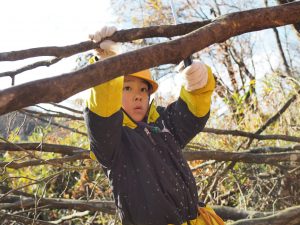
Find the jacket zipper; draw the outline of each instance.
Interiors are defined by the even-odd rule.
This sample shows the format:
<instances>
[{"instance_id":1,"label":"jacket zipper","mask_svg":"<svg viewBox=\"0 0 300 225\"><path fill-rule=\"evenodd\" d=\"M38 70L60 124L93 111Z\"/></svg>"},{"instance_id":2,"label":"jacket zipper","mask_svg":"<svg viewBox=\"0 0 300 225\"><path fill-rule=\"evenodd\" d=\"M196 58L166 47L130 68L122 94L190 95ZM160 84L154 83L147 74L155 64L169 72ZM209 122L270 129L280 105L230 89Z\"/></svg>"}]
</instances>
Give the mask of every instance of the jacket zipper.
<instances>
[{"instance_id":1,"label":"jacket zipper","mask_svg":"<svg viewBox=\"0 0 300 225\"><path fill-rule=\"evenodd\" d=\"M145 127L144 130L146 134L149 138L154 146L155 144L156 146L156 143L153 138L150 131L149 131L147 127Z\"/></svg>"}]
</instances>

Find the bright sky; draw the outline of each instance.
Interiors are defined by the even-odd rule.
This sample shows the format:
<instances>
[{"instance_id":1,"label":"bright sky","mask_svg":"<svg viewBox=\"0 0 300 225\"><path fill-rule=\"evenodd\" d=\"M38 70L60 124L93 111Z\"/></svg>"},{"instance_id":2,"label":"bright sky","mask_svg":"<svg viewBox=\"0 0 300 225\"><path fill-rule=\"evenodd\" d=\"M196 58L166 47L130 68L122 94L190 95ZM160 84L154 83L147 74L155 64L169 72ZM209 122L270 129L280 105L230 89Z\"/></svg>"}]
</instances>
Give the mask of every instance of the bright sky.
<instances>
[{"instance_id":1,"label":"bright sky","mask_svg":"<svg viewBox=\"0 0 300 225\"><path fill-rule=\"evenodd\" d=\"M88 34L93 33L104 25L111 23L112 17L109 8L109 0L91 0L87 1L77 0L54 0L50 1L32 0L10 0L8 1L1 1L0 6L0 52L6 52L37 47L54 46L61 46L73 44L88 40ZM26 72L16 76L16 85L27 81L38 79L53 75L58 75L64 72L69 72L74 66L74 57L56 64L48 68L43 67ZM43 59L42 57L40 60L35 59L13 62L0 62L0 72L10 71ZM11 80L8 76L7 78L0 78L0 90L9 87L11 83Z\"/></svg>"}]
</instances>

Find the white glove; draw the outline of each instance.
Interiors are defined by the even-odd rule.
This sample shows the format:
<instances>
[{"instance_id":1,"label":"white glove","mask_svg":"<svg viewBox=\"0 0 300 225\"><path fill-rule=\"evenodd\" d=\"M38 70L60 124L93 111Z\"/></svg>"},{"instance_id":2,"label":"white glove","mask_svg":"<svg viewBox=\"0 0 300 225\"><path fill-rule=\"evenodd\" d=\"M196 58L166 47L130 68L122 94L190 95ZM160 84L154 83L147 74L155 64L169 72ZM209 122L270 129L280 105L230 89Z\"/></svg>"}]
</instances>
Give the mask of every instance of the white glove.
<instances>
[{"instance_id":1,"label":"white glove","mask_svg":"<svg viewBox=\"0 0 300 225\"><path fill-rule=\"evenodd\" d=\"M181 71L180 72L182 75L184 79L184 80L183 84L186 90L190 92L201 88L205 86L207 84L208 78L208 71L206 65L199 60L193 60L192 64Z\"/></svg>"},{"instance_id":2,"label":"white glove","mask_svg":"<svg viewBox=\"0 0 300 225\"><path fill-rule=\"evenodd\" d=\"M113 41L109 40L105 40L101 42L99 46L101 48L97 49L96 48L97 53L103 58L114 55L119 53L119 47L117 43ZM98 31L94 34L90 34L89 37L92 41L97 42L99 42L104 39L113 35L117 30L117 28L113 26L104 26Z\"/></svg>"}]
</instances>

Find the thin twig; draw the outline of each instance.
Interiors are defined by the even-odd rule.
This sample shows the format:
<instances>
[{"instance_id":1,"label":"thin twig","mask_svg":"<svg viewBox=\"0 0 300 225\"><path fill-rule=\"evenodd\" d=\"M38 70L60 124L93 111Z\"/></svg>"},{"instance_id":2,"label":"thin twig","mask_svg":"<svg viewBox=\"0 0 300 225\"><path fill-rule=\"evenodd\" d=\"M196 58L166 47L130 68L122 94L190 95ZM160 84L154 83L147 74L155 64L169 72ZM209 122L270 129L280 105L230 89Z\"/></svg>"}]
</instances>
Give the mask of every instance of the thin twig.
<instances>
[{"instance_id":1,"label":"thin twig","mask_svg":"<svg viewBox=\"0 0 300 225\"><path fill-rule=\"evenodd\" d=\"M266 128L278 119L288 108L297 98L300 93L300 90L298 90L296 94L291 97L280 109L277 113L267 120L255 133L255 134L259 134L263 132ZM254 139L252 138L250 138L247 144L246 149L249 148L249 147Z\"/></svg>"}]
</instances>

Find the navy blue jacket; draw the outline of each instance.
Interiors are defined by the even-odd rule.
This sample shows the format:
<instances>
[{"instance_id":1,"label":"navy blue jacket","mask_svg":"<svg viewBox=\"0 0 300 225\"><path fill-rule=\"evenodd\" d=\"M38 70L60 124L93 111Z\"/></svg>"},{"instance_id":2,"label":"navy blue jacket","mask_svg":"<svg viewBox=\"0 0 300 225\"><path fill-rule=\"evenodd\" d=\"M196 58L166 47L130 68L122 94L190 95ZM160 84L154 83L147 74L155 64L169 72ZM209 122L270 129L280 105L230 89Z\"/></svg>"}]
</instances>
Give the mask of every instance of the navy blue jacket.
<instances>
[{"instance_id":1,"label":"navy blue jacket","mask_svg":"<svg viewBox=\"0 0 300 225\"><path fill-rule=\"evenodd\" d=\"M209 117L210 99L215 83L210 71L208 84L203 88L193 92L187 92L183 87L178 100L166 107L157 107L152 103L148 114L144 122L135 122L122 110L121 106L122 78L118 78L93 88L84 113L89 136L92 158L96 158L100 163L111 183L116 204L123 224L154 225L181 224L197 217L197 208L198 200L196 184L192 173L181 151L191 139L197 135L204 127Z\"/></svg>"}]
</instances>

